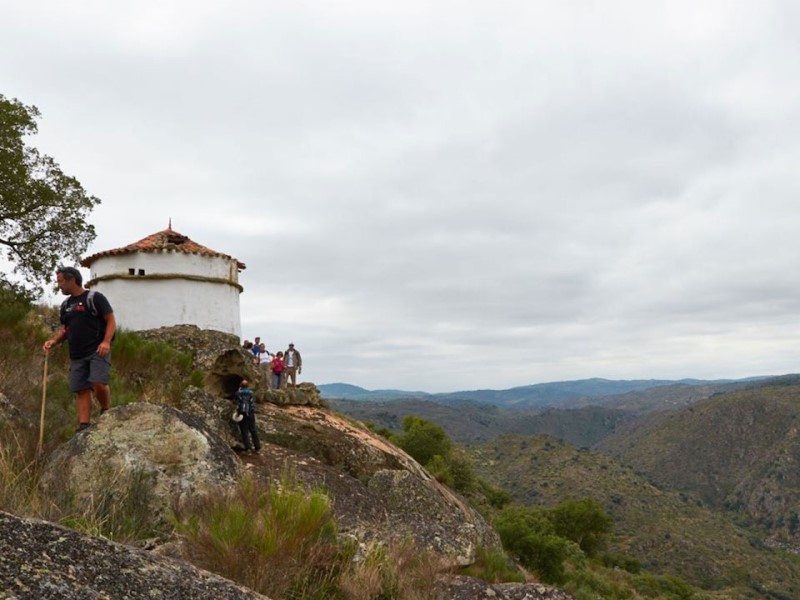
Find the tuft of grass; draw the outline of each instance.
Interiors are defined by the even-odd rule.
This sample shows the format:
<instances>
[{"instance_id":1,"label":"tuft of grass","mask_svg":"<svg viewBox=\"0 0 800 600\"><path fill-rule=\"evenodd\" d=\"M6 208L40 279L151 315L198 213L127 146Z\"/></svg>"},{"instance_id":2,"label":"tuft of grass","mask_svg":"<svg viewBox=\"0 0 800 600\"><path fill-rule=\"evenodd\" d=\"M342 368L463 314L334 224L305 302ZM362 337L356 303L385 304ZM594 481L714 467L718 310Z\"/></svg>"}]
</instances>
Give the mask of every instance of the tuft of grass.
<instances>
[{"instance_id":1,"label":"tuft of grass","mask_svg":"<svg viewBox=\"0 0 800 600\"><path fill-rule=\"evenodd\" d=\"M111 472L107 473L108 485L103 486L104 491L89 499L87 503L78 504L71 490L62 481L56 486L58 491L55 501L58 509L50 516L50 520L57 520L63 525L90 535L107 538L124 544L156 537L164 538L171 532L156 524L158 520L152 509L154 494L151 479L151 474L139 468L129 473Z\"/></svg>"},{"instance_id":2,"label":"tuft of grass","mask_svg":"<svg viewBox=\"0 0 800 600\"><path fill-rule=\"evenodd\" d=\"M117 334L112 347L112 391L114 404L125 404L135 401L145 401L156 402L178 406L182 392L190 385L202 385L203 373L193 369L192 353L179 351L166 342L146 339L135 332L120 330Z\"/></svg>"},{"instance_id":3,"label":"tuft of grass","mask_svg":"<svg viewBox=\"0 0 800 600\"><path fill-rule=\"evenodd\" d=\"M307 492L288 471L280 481L267 485L246 476L235 489L196 499L190 504L174 509L173 522L177 533L184 541L184 557L200 567L216 573L270 597L303 600L436 600L439 596L438 576L444 566L441 560L431 553L420 551L410 539L387 545L371 544L361 559L354 559L357 545L338 540L328 497L319 488Z\"/></svg>"},{"instance_id":4,"label":"tuft of grass","mask_svg":"<svg viewBox=\"0 0 800 600\"><path fill-rule=\"evenodd\" d=\"M391 543L387 546L379 543L372 543L367 549L362 559L354 563L352 567L339 577L339 587L348 600L436 600L440 597L439 574L445 569L442 560L429 553L419 551L411 538Z\"/></svg>"},{"instance_id":5,"label":"tuft of grass","mask_svg":"<svg viewBox=\"0 0 800 600\"><path fill-rule=\"evenodd\" d=\"M264 594L276 597L314 597L331 587L338 567L335 523L331 515L329 498L319 490L306 491L287 474L280 482L266 485L246 477L235 489L195 499L191 504L176 509L173 520L177 532L186 542L187 558L195 564Z\"/></svg>"},{"instance_id":6,"label":"tuft of grass","mask_svg":"<svg viewBox=\"0 0 800 600\"><path fill-rule=\"evenodd\" d=\"M35 458L35 437L24 432L19 434L6 427L0 440L0 506L4 511L23 516L38 517L48 513L52 510L51 500L40 492L40 484L44 463Z\"/></svg>"},{"instance_id":7,"label":"tuft of grass","mask_svg":"<svg viewBox=\"0 0 800 600\"><path fill-rule=\"evenodd\" d=\"M136 471L129 475L126 485L105 485L106 491L85 504L78 504L73 494L64 481L57 482L54 493L46 491L41 484L45 462L36 456L37 432L28 429L22 430L18 433L9 427L4 427L0 434L0 506L4 510L23 517L34 517L56 522L91 535L106 537L123 543L166 535L168 532L157 529L150 507L153 493L148 473ZM124 489L121 494L112 494L111 489ZM109 474L108 478L120 478L120 473Z\"/></svg>"}]
</instances>

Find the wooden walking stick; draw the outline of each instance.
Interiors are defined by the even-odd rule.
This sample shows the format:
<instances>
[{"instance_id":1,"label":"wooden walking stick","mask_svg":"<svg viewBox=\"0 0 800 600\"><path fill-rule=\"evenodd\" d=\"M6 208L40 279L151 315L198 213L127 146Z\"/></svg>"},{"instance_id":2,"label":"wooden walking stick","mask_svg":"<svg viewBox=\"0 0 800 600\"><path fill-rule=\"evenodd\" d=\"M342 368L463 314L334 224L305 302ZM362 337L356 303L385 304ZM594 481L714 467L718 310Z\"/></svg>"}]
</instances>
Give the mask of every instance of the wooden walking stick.
<instances>
[{"instance_id":1,"label":"wooden walking stick","mask_svg":"<svg viewBox=\"0 0 800 600\"><path fill-rule=\"evenodd\" d=\"M44 421L45 415L46 392L47 384L48 358L48 353L45 353L43 373L42 390L42 397L40 419L39 435L37 449L37 455L41 455L43 450Z\"/></svg>"}]
</instances>

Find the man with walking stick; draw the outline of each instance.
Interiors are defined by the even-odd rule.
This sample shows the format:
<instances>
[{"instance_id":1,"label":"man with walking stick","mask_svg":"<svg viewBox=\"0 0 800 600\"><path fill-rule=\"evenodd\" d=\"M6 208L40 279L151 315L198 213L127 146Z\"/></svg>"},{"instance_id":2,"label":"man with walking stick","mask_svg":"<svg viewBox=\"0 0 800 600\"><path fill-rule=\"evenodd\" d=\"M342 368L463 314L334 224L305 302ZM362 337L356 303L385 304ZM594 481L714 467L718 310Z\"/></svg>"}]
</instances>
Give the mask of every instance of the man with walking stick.
<instances>
[{"instance_id":1,"label":"man with walking stick","mask_svg":"<svg viewBox=\"0 0 800 600\"><path fill-rule=\"evenodd\" d=\"M65 340L69 340L70 366L70 391L77 394L78 433L89 427L93 392L100 406L101 414L110 408L110 372L111 344L116 328L116 323L112 308L105 296L98 292L83 289L81 273L74 267L60 267L57 271L57 284L62 293L69 297L61 304L60 319L64 327L51 339L44 342L43 349L46 354L55 346Z\"/></svg>"}]
</instances>

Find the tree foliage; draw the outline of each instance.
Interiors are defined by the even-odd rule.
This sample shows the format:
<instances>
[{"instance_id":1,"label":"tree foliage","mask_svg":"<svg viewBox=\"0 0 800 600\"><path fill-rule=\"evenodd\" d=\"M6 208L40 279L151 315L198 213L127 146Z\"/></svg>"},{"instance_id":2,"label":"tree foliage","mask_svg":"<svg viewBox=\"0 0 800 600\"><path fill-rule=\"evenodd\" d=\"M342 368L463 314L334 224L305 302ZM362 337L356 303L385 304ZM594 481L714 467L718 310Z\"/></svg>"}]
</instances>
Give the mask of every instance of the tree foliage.
<instances>
[{"instance_id":1,"label":"tree foliage","mask_svg":"<svg viewBox=\"0 0 800 600\"><path fill-rule=\"evenodd\" d=\"M452 447L451 441L442 427L414 415L410 415L405 418L403 425L404 433L398 439L398 445L421 464L426 465L437 455L445 459L449 457Z\"/></svg>"},{"instance_id":2,"label":"tree foliage","mask_svg":"<svg viewBox=\"0 0 800 600\"><path fill-rule=\"evenodd\" d=\"M601 505L588 498L580 500L566 500L551 511L550 519L557 534L578 544L583 551L589 556L595 556L606 545L608 537L612 531L614 523L613 518L604 511Z\"/></svg>"},{"instance_id":3,"label":"tree foliage","mask_svg":"<svg viewBox=\"0 0 800 600\"><path fill-rule=\"evenodd\" d=\"M578 500L568 500L551 509L512 505L506 506L495 516L494 525L501 538L504 548L511 553L524 565L533 570L546 582L556 584L563 583L566 575L565 561L593 557L604 546L613 527L613 518L606 514L600 505L590 499Z\"/></svg>"},{"instance_id":4,"label":"tree foliage","mask_svg":"<svg viewBox=\"0 0 800 600\"><path fill-rule=\"evenodd\" d=\"M0 94L0 244L3 255L12 265L17 278L13 283L6 273L0 274L0 283L28 293L41 292L46 282L53 280L55 269L60 262L76 262L95 237L95 230L86 220L92 210L101 200L87 194L77 179L64 173L54 159L27 145L24 138L37 132L36 119L41 116L36 106L27 106L15 99L10 100Z\"/></svg>"},{"instance_id":5,"label":"tree foliage","mask_svg":"<svg viewBox=\"0 0 800 600\"><path fill-rule=\"evenodd\" d=\"M565 569L564 562L569 555L568 541L556 534L545 510L528 507L514 506L506 506L495 519L494 526L501 538L504 548L517 558L523 565L535 571L542 581L553 584L561 584L565 579Z\"/></svg>"}]
</instances>

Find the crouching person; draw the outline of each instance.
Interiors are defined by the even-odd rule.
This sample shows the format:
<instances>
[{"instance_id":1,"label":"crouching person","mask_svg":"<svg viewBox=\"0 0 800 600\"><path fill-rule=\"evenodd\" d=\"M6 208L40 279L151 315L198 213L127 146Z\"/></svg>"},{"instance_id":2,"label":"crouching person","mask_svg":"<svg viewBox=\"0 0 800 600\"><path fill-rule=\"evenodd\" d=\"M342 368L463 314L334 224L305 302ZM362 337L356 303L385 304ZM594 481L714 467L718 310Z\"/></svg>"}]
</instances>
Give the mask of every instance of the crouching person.
<instances>
[{"instance_id":1,"label":"crouching person","mask_svg":"<svg viewBox=\"0 0 800 600\"><path fill-rule=\"evenodd\" d=\"M254 394L249 388L249 382L243 379L235 395L235 399L237 406L237 413L243 417L238 423L245 452L251 451L250 437L252 439L253 453L257 454L260 450L260 442L256 427Z\"/></svg>"}]
</instances>

